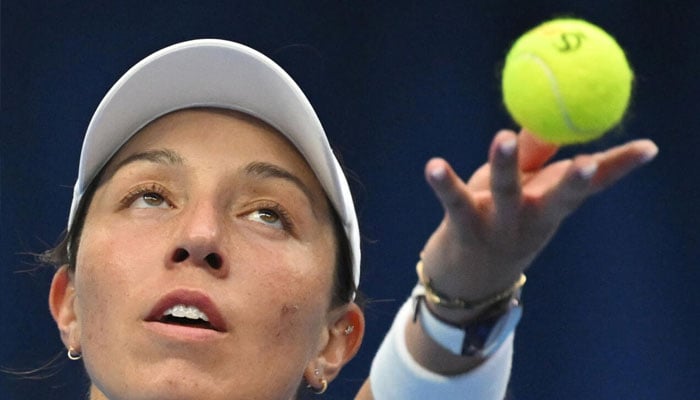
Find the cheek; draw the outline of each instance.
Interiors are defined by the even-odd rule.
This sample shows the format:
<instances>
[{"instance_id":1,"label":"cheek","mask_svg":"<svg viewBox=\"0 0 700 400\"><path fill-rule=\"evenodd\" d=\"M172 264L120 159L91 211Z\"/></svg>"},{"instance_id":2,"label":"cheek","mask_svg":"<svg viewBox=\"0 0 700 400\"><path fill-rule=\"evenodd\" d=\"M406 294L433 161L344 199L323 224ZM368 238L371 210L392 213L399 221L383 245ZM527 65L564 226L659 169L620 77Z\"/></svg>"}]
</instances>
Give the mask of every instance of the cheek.
<instances>
[{"instance_id":1,"label":"cheek","mask_svg":"<svg viewBox=\"0 0 700 400\"><path fill-rule=\"evenodd\" d=\"M253 317L248 318L250 325L243 331L239 331L241 343L246 343L254 357L252 361L281 371L288 369L290 374L298 373L316 355L323 340L324 323L319 317L322 313L317 304L300 301L296 298L289 301L281 299L274 301L268 301L267 313L261 310ZM285 355L283 360L279 359L281 354Z\"/></svg>"},{"instance_id":2,"label":"cheek","mask_svg":"<svg viewBox=\"0 0 700 400\"><path fill-rule=\"evenodd\" d=\"M105 337L105 333L112 332L108 325L110 320L114 320L114 313L119 309L113 305L121 303L116 295L121 287L120 277L110 273L110 264L103 256L101 260L94 260L90 252L80 252L84 255L77 260L76 277L76 311L82 334L82 342L85 352L89 352L92 343L97 339Z\"/></svg>"},{"instance_id":3,"label":"cheek","mask_svg":"<svg viewBox=\"0 0 700 400\"><path fill-rule=\"evenodd\" d=\"M144 251L145 246L153 246L142 238L126 230L114 229L110 230L90 229L85 228L76 259L76 305L84 343L88 352L93 344L114 343L122 325L117 321L124 321L124 318L134 318L130 300L138 295L135 291L139 287L136 283L144 281L143 270L134 266L153 263L147 259L149 253Z\"/></svg>"},{"instance_id":4,"label":"cheek","mask_svg":"<svg viewBox=\"0 0 700 400\"><path fill-rule=\"evenodd\" d=\"M316 345L310 341L316 341L325 324L325 317L330 301L329 286L332 282L332 271L328 270L327 261L311 256L304 257L274 257L269 264L261 264L249 282L242 282L245 292L253 295L248 299L257 307L251 307L252 317L260 323L261 327L257 332L269 337L272 342L283 347L292 343L309 342L303 348L315 349Z\"/></svg>"},{"instance_id":5,"label":"cheek","mask_svg":"<svg viewBox=\"0 0 700 400\"><path fill-rule=\"evenodd\" d=\"M296 279L281 273L276 273L261 279L264 286L260 291L267 294L261 301L268 303L269 314L266 319L269 323L269 331L282 340L293 337L289 334L300 332L302 336L310 330L319 326L320 320L319 315L324 307L324 296L319 294L315 285L311 284L310 279Z\"/></svg>"}]
</instances>

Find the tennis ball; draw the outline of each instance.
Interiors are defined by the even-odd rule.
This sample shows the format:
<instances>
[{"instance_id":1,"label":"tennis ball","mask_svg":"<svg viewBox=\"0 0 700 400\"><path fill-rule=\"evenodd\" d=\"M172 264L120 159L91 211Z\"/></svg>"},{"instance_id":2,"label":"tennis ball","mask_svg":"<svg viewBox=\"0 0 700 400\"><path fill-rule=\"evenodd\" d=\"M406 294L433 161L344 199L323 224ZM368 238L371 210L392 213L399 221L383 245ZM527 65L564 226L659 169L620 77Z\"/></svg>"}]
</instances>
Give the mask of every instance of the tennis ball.
<instances>
[{"instance_id":1,"label":"tennis ball","mask_svg":"<svg viewBox=\"0 0 700 400\"><path fill-rule=\"evenodd\" d=\"M545 141L559 145L580 143L590 141L601 136L620 122L628 105L631 93L633 74L623 51L614 39L599 27L580 19L555 19L544 23L527 32L516 41L507 55L502 76L502 89L504 102L510 114L517 123Z\"/></svg>"}]
</instances>

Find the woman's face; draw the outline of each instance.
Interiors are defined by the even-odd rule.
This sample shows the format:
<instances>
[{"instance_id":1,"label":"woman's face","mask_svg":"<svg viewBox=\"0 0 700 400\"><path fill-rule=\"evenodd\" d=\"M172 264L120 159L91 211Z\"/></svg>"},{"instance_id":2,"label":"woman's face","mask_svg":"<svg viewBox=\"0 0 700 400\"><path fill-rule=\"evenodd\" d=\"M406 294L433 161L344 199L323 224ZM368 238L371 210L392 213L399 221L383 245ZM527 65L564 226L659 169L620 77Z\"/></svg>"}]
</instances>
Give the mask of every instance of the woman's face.
<instances>
[{"instance_id":1,"label":"woman's face","mask_svg":"<svg viewBox=\"0 0 700 400\"><path fill-rule=\"evenodd\" d=\"M259 122L236 113L210 110L186 110L167 115L146 127L117 153L106 169L87 212L73 277L75 329L87 371L96 387L110 399L288 399L293 396L304 374L328 341L329 327L340 315L328 310L337 251L329 206L321 186L302 157L281 135Z\"/></svg>"}]
</instances>

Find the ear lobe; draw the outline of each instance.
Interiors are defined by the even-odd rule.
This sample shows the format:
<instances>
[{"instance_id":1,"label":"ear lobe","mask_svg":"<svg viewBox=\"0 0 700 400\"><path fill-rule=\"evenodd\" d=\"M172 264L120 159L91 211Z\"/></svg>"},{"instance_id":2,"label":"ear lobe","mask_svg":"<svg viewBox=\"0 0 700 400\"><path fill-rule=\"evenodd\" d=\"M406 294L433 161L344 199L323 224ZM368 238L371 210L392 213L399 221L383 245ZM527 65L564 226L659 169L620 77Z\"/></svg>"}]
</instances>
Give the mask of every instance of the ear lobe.
<instances>
[{"instance_id":1,"label":"ear lobe","mask_svg":"<svg viewBox=\"0 0 700 400\"><path fill-rule=\"evenodd\" d=\"M320 352L316 361L321 371L321 378L331 381L336 377L344 365L348 363L357 353L360 347L364 335L365 325L364 315L361 309L355 303L351 303L345 306L342 315L329 325L328 330L328 339L326 345ZM315 368L309 368L307 372L307 381L311 383L320 379L311 372Z\"/></svg>"},{"instance_id":2,"label":"ear lobe","mask_svg":"<svg viewBox=\"0 0 700 400\"><path fill-rule=\"evenodd\" d=\"M49 295L49 305L50 311L57 325L63 342L66 347L78 349L79 345L77 339L77 317L74 308L75 290L70 272L67 265L62 265L56 272L53 278Z\"/></svg>"}]
</instances>

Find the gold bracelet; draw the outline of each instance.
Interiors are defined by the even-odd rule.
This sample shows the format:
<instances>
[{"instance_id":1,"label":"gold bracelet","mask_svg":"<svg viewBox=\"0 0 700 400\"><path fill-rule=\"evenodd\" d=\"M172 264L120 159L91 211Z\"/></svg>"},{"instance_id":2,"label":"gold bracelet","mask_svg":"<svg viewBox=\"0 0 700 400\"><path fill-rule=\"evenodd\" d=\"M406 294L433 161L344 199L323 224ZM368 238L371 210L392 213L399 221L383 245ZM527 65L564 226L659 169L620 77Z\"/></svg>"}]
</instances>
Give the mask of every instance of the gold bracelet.
<instances>
[{"instance_id":1,"label":"gold bracelet","mask_svg":"<svg viewBox=\"0 0 700 400\"><path fill-rule=\"evenodd\" d=\"M470 310L480 308L485 308L513 296L526 283L526 276L521 273L520 278L508 289L493 296L473 301L469 301L459 298L452 298L440 292L433 287L431 279L425 279L423 273L423 261L419 260L416 266L417 273L420 283L425 287L425 299L431 303L438 306L450 309L459 309Z\"/></svg>"}]
</instances>

